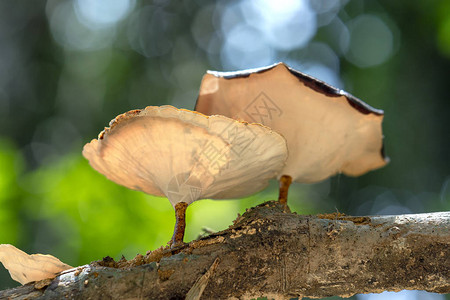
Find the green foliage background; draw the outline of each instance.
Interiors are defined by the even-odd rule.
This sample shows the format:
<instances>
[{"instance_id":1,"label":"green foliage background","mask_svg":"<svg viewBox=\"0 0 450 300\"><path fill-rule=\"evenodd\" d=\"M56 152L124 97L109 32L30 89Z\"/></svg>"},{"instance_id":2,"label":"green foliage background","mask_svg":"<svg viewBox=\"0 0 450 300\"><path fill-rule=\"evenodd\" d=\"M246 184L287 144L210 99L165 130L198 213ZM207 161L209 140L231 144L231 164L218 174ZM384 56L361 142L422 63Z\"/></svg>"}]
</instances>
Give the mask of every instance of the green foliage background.
<instances>
[{"instance_id":1,"label":"green foliage background","mask_svg":"<svg viewBox=\"0 0 450 300\"><path fill-rule=\"evenodd\" d=\"M93 29L75 20L74 13L66 20L56 20L55 13L76 10L77 1L0 1L0 243L10 243L30 253L49 253L74 266L85 264L108 255L117 259L124 255L128 258L165 245L171 236L174 223L173 209L167 200L126 189L111 182L93 170L81 155L82 146L94 138L113 117L125 111L150 105L170 104L193 110L200 79L207 69L232 70L220 52L226 40L225 29L217 21L239 0L225 3L196 0L174 1L131 1L130 11L112 27ZM344 38L335 32L336 24L320 26L307 44L288 51L277 49L272 62L282 60L299 63L297 69L321 58L315 57L313 45L324 44L337 53L338 74L344 88L371 105L385 110L384 130L386 151L392 162L386 167L357 178L338 176L314 185L293 184L290 194L290 204L295 211L305 214L339 211L349 214L376 214L414 213L450 210L450 102L448 96L450 57L450 6L447 1L341 1L336 17L349 24L359 16L372 15L385 22L392 33L392 54L381 63L368 66L355 63L350 51L360 46L371 47L363 38L344 53L340 53L339 44ZM226 228L236 216L247 208L277 197L277 183L273 182L268 189L245 199L230 201L198 201L188 208L187 241L196 238L205 226L217 231ZM66 40L59 32L67 31L67 24L80 27L77 38L92 38L92 44L79 44ZM17 286L0 266L0 289ZM143 49L132 45L147 45ZM149 11L146 18L138 17ZM208 39L205 49L203 38Z\"/></svg>"}]
</instances>

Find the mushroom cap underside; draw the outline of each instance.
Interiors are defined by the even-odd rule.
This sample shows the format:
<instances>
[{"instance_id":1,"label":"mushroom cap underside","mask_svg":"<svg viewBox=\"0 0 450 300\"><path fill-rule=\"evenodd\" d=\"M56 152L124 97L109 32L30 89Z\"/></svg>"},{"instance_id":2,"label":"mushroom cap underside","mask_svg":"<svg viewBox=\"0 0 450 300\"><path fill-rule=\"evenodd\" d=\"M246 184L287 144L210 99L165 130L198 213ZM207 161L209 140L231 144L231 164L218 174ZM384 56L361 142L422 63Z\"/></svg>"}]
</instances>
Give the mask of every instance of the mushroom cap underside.
<instances>
[{"instance_id":1,"label":"mushroom cap underside","mask_svg":"<svg viewBox=\"0 0 450 300\"><path fill-rule=\"evenodd\" d=\"M281 174L290 175L294 181L309 183L320 181L339 172L352 176L359 176L371 170L384 166L388 161L383 152L383 138L381 125L383 117L383 111L375 109L349 94L333 87L280 63L268 67L247 71L221 73L209 71L203 78L195 110L208 115L221 114L239 120L264 124L285 137L288 145L289 157Z\"/></svg>"},{"instance_id":2,"label":"mushroom cap underside","mask_svg":"<svg viewBox=\"0 0 450 300\"><path fill-rule=\"evenodd\" d=\"M244 123L222 116L206 116L199 113L167 106L149 107L143 110L135 110L121 115L111 121L110 126L100 133L99 138L85 145L82 153L89 161L92 167L113 181L129 188L142 191L152 195L168 197L173 206L179 202L191 203L196 200L205 198L218 199L238 198L252 194L266 187L270 178L274 178L283 167L287 156L286 142L282 136L262 125Z\"/></svg>"}]
</instances>

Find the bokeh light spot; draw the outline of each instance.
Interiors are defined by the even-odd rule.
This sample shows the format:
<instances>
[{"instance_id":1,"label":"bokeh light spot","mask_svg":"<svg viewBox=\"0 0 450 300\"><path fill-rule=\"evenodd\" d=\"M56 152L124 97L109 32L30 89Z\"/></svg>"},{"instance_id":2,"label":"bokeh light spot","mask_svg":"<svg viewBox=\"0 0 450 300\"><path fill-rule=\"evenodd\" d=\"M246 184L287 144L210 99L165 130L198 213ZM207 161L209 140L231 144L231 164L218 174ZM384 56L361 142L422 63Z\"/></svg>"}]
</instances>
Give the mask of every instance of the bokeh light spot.
<instances>
[{"instance_id":1,"label":"bokeh light spot","mask_svg":"<svg viewBox=\"0 0 450 300\"><path fill-rule=\"evenodd\" d=\"M221 27L224 37L224 43L220 58L225 68L248 68L262 66L273 63L277 59L283 58L281 51L290 51L304 47L311 41L317 30L316 12L310 7L309 1L298 1L285 0L276 2L270 1L241 1L226 7L221 15Z\"/></svg>"},{"instance_id":2,"label":"bokeh light spot","mask_svg":"<svg viewBox=\"0 0 450 300\"><path fill-rule=\"evenodd\" d=\"M274 51L264 43L264 39L262 33L248 25L240 24L232 28L226 36L225 43L221 54L222 58L222 62L226 68L235 69L243 69L267 65L272 63L274 58Z\"/></svg>"},{"instance_id":3,"label":"bokeh light spot","mask_svg":"<svg viewBox=\"0 0 450 300\"><path fill-rule=\"evenodd\" d=\"M308 1L294 1L290 0L276 1L268 1L243 1L241 5L241 9L246 18L247 23L257 28L263 32L265 41L276 49L287 51L296 49L304 46L312 39L316 32L317 28L316 19L316 15L314 11L310 6Z\"/></svg>"},{"instance_id":4,"label":"bokeh light spot","mask_svg":"<svg viewBox=\"0 0 450 300\"><path fill-rule=\"evenodd\" d=\"M334 20L342 5L340 0L329 0L325 1L311 1L310 4L313 10L318 14L317 21L318 26L323 26L327 25Z\"/></svg>"},{"instance_id":5,"label":"bokeh light spot","mask_svg":"<svg viewBox=\"0 0 450 300\"><path fill-rule=\"evenodd\" d=\"M162 8L148 5L133 13L129 19L127 31L127 35L130 46L137 52L146 57L155 57L164 55L171 51L173 47L173 35L170 31L171 15Z\"/></svg>"},{"instance_id":6,"label":"bokeh light spot","mask_svg":"<svg viewBox=\"0 0 450 300\"><path fill-rule=\"evenodd\" d=\"M74 12L73 6L67 2L61 2L54 5L56 5L49 14L50 24L51 31L56 42L65 47L76 50L85 50L89 51L104 48L111 44L115 37L115 32L114 28L98 28L98 30L93 30L85 25L84 23L80 23Z\"/></svg>"},{"instance_id":7,"label":"bokeh light spot","mask_svg":"<svg viewBox=\"0 0 450 300\"><path fill-rule=\"evenodd\" d=\"M82 23L92 29L96 29L104 27L113 25L125 17L129 11L133 8L134 4L134 0L99 0L95 1L87 0L78 0L74 2L75 10L77 16Z\"/></svg>"},{"instance_id":8,"label":"bokeh light spot","mask_svg":"<svg viewBox=\"0 0 450 300\"><path fill-rule=\"evenodd\" d=\"M214 5L206 6L199 11L196 16L191 27L191 31L194 38L198 46L208 52L215 52L213 47L211 47L211 41L216 35L214 26L212 26L212 20L214 13L215 7Z\"/></svg>"},{"instance_id":9,"label":"bokeh light spot","mask_svg":"<svg viewBox=\"0 0 450 300\"><path fill-rule=\"evenodd\" d=\"M348 26L350 33L350 41L349 50L346 55L347 59L354 64L362 68L375 66L385 62L393 53L394 44L392 31L380 18L374 15L369 15L361 15L352 20Z\"/></svg>"}]
</instances>

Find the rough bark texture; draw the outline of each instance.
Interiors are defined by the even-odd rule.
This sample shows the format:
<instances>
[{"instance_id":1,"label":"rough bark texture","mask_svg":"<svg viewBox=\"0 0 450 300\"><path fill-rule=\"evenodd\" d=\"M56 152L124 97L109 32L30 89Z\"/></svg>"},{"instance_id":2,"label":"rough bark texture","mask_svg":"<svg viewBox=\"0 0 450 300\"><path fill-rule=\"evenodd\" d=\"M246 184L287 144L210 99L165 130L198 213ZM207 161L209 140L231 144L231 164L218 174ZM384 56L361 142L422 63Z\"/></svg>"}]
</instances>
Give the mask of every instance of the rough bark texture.
<instances>
[{"instance_id":1,"label":"rough bark texture","mask_svg":"<svg viewBox=\"0 0 450 300\"><path fill-rule=\"evenodd\" d=\"M303 216L284 211L282 205L270 202L252 209L240 216L230 228L174 249L159 249L129 261L114 262L110 259L66 271L54 279L0 292L0 298L25 299L61 299L65 298L84 299L110 298L115 299L247 299L264 296L279 299L294 297L325 297L335 295L347 297L357 293L396 291L407 289L423 290L440 293L450 293L450 212L412 215L353 217L336 214L312 216Z\"/></svg>"}]
</instances>

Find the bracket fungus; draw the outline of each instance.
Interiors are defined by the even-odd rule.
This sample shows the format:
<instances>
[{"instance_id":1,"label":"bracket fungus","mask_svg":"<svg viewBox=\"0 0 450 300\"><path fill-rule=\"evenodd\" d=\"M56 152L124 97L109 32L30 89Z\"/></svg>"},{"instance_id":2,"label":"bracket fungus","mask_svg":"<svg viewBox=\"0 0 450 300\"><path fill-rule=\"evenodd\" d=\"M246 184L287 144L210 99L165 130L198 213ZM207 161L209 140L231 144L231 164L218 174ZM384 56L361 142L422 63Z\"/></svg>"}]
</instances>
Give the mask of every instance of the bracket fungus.
<instances>
[{"instance_id":1,"label":"bracket fungus","mask_svg":"<svg viewBox=\"0 0 450 300\"><path fill-rule=\"evenodd\" d=\"M291 181L310 183L321 181L339 172L352 176L359 176L371 170L384 166L388 161L384 154L382 129L383 111L373 108L350 94L291 68L282 62L263 68L232 72L223 72L209 71L203 77L195 110L207 115L220 114L234 119L260 123L283 135L287 141L289 153L286 165L280 174L280 202L286 203L288 189Z\"/></svg>"},{"instance_id":2,"label":"bracket fungus","mask_svg":"<svg viewBox=\"0 0 450 300\"><path fill-rule=\"evenodd\" d=\"M200 113L176 108L171 106L149 107L142 110L134 110L120 115L110 122L110 127L101 132L97 138L84 146L83 153L93 168L118 184L156 196L166 196L174 207L176 214L176 222L172 242L172 246L183 242L185 227L185 211L188 205L199 199L227 199L243 197L259 191L266 187L269 179L275 178L284 166L287 155L286 141L281 135L260 124L251 124L234 120L223 116L207 116Z\"/></svg>"}]
</instances>

